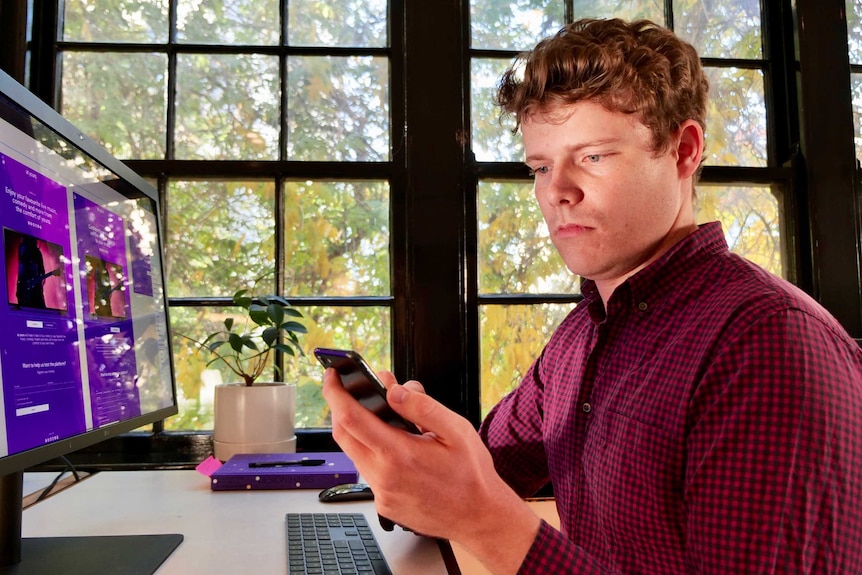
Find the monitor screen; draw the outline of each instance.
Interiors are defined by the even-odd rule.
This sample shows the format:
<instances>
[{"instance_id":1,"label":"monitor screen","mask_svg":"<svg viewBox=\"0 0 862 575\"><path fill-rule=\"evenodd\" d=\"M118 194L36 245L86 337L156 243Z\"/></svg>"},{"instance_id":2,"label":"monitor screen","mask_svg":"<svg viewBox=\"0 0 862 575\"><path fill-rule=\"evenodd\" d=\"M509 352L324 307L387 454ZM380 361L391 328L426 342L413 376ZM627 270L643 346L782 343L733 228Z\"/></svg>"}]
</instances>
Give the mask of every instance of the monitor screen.
<instances>
[{"instance_id":1,"label":"monitor screen","mask_svg":"<svg viewBox=\"0 0 862 575\"><path fill-rule=\"evenodd\" d=\"M160 235L158 195L154 188L10 78L0 72L0 252L3 258L0 280L6 294L0 301L0 472L4 491L15 490L21 473L29 467L177 413L176 393L172 370ZM10 522L20 521L20 500L17 513L8 511L11 499L3 495L0 531L6 532ZM0 554L16 554L6 544L0 541Z\"/></svg>"}]
</instances>

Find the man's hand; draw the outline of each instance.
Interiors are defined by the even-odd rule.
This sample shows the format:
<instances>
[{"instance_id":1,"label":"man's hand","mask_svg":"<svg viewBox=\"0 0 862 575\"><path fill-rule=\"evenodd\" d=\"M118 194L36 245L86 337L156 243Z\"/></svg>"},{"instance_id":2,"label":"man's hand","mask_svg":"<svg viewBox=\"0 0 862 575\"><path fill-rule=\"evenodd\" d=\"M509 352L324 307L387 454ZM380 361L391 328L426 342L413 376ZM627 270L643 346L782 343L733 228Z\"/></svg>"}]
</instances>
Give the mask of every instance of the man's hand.
<instances>
[{"instance_id":1,"label":"man's hand","mask_svg":"<svg viewBox=\"0 0 862 575\"><path fill-rule=\"evenodd\" d=\"M455 540L469 549L494 572L515 573L538 532L540 520L496 472L491 456L470 422L425 394L420 383L412 381L400 386L391 373L382 372L378 375L387 387L387 400L394 411L420 428L422 435L411 434L388 425L362 406L344 390L336 370L327 369L324 376L323 394L332 411L333 438L353 461L364 480L370 484L375 495L375 504L380 514L419 533Z\"/></svg>"}]
</instances>

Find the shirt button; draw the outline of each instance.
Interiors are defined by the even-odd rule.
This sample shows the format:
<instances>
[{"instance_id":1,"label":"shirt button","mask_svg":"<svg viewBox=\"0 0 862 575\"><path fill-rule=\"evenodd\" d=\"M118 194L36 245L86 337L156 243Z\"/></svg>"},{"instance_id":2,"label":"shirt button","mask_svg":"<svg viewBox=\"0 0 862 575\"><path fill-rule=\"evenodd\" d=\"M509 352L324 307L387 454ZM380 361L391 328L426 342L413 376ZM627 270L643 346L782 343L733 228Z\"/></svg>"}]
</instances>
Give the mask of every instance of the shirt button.
<instances>
[{"instance_id":1,"label":"shirt button","mask_svg":"<svg viewBox=\"0 0 862 575\"><path fill-rule=\"evenodd\" d=\"M638 305L638 309L641 311L647 311L648 307L648 304L645 302L640 302Z\"/></svg>"},{"instance_id":2,"label":"shirt button","mask_svg":"<svg viewBox=\"0 0 862 575\"><path fill-rule=\"evenodd\" d=\"M590 413L591 411L591 407L590 403L586 402L582 405L582 409L584 413Z\"/></svg>"}]
</instances>

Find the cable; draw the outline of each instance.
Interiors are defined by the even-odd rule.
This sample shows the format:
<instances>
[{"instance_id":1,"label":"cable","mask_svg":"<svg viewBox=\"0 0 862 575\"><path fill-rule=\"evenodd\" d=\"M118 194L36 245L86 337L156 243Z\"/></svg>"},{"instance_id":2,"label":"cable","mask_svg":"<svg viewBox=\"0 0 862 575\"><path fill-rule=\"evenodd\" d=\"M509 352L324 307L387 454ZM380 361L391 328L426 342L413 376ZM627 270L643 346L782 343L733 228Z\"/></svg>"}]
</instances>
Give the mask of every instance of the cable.
<instances>
[{"instance_id":1,"label":"cable","mask_svg":"<svg viewBox=\"0 0 862 575\"><path fill-rule=\"evenodd\" d=\"M75 467L64 455L59 458L66 464L66 468L57 475L51 483L51 484L44 489L36 499L34 503L44 500L49 495L66 472L70 472L75 478L75 482L79 482L81 479Z\"/></svg>"}]
</instances>

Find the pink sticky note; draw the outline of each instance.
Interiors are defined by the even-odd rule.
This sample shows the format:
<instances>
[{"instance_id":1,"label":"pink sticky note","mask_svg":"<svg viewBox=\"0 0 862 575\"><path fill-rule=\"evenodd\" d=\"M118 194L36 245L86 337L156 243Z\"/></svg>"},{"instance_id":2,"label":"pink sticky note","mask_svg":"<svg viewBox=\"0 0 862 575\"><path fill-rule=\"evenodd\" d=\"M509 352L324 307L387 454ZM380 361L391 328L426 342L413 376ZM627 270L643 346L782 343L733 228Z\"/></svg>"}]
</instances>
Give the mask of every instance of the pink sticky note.
<instances>
[{"instance_id":1,"label":"pink sticky note","mask_svg":"<svg viewBox=\"0 0 862 575\"><path fill-rule=\"evenodd\" d=\"M210 456L199 464L195 469L200 473L210 478L212 474L222 466L222 462L212 456Z\"/></svg>"}]
</instances>

